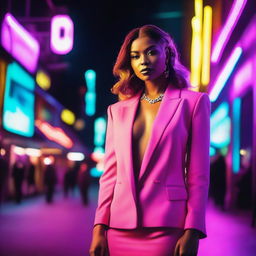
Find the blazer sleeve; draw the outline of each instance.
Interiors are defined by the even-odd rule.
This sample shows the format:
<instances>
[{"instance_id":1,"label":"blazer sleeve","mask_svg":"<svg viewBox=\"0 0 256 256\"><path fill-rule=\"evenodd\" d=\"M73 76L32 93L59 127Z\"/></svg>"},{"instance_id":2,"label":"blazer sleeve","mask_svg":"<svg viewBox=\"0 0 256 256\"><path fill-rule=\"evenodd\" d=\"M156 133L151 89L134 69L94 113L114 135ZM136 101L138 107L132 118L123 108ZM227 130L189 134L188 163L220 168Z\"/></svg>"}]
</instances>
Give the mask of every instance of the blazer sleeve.
<instances>
[{"instance_id":1,"label":"blazer sleeve","mask_svg":"<svg viewBox=\"0 0 256 256\"><path fill-rule=\"evenodd\" d=\"M111 106L109 106L107 110L108 115L107 126L105 146L104 167L104 171L99 181L99 187L98 204L95 216L94 225L99 224L109 225L110 209L111 201L112 203L113 193L116 181L116 157L114 149L113 132L113 120L111 112Z\"/></svg>"},{"instance_id":2,"label":"blazer sleeve","mask_svg":"<svg viewBox=\"0 0 256 256\"><path fill-rule=\"evenodd\" d=\"M209 184L210 160L209 152L210 140L210 115L211 107L209 97L207 93L201 93L195 105L192 116L192 120L189 143L188 144L187 160L186 171L187 169L186 177L186 181L188 193L187 212L185 223L185 229L195 229L200 231L200 238L204 238L208 235L206 233L205 220L206 204L207 204Z\"/></svg>"}]
</instances>

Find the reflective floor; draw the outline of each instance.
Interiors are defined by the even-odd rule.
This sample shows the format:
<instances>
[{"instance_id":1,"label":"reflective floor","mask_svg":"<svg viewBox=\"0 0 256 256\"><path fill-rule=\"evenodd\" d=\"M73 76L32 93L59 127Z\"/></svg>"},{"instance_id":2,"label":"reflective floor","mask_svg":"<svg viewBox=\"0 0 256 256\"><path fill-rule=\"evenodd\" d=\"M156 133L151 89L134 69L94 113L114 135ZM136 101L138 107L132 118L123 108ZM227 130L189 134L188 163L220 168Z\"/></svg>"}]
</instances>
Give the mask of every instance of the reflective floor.
<instances>
[{"instance_id":1,"label":"reflective floor","mask_svg":"<svg viewBox=\"0 0 256 256\"><path fill-rule=\"evenodd\" d=\"M97 195L97 186L92 186L89 191L90 203L87 207L83 206L80 199L78 191L72 196L65 199L61 193L57 194L52 205L47 205L43 196L24 200L21 205L17 205L11 202L3 205L0 210L0 255L5 256L87 256L91 239L91 232L96 205ZM208 238L204 239L200 241L200 248L198 256L256 256L256 228L250 228L251 216L246 212L227 213L219 210L209 203L207 215Z\"/></svg>"}]
</instances>

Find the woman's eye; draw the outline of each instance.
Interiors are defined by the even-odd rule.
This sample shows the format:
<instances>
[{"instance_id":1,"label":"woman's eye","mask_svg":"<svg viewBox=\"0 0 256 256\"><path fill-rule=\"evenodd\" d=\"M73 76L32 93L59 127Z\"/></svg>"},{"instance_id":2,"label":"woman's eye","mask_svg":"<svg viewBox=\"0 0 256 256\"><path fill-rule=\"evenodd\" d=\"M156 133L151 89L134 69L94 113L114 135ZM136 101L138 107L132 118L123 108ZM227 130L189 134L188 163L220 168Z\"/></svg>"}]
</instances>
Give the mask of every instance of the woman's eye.
<instances>
[{"instance_id":1,"label":"woman's eye","mask_svg":"<svg viewBox=\"0 0 256 256\"><path fill-rule=\"evenodd\" d=\"M153 55L157 53L155 50L150 50L149 52L148 50L148 55Z\"/></svg>"},{"instance_id":2,"label":"woman's eye","mask_svg":"<svg viewBox=\"0 0 256 256\"><path fill-rule=\"evenodd\" d=\"M138 55L134 55L129 57L132 59L138 59L140 57Z\"/></svg>"}]
</instances>

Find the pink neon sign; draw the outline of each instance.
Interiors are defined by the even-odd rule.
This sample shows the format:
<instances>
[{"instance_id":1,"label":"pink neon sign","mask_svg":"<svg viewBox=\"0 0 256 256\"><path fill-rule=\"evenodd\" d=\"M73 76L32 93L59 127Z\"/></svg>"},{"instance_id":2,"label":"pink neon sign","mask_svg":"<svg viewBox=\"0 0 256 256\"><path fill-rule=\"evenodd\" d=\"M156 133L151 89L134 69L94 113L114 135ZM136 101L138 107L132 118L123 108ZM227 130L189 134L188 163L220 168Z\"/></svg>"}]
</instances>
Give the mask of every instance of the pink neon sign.
<instances>
[{"instance_id":1,"label":"pink neon sign","mask_svg":"<svg viewBox=\"0 0 256 256\"><path fill-rule=\"evenodd\" d=\"M74 143L73 142L65 133L61 128L52 126L48 123L43 121L37 120L36 120L35 124L38 129L50 140L55 142L67 148L72 148Z\"/></svg>"},{"instance_id":2,"label":"pink neon sign","mask_svg":"<svg viewBox=\"0 0 256 256\"><path fill-rule=\"evenodd\" d=\"M59 54L65 54L69 53L72 49L73 47L73 43L74 27L73 22L69 16L67 15L57 15L52 18L51 23L51 39L50 41L51 49L54 53Z\"/></svg>"},{"instance_id":3,"label":"pink neon sign","mask_svg":"<svg viewBox=\"0 0 256 256\"><path fill-rule=\"evenodd\" d=\"M231 35L231 34L239 19L246 4L247 0L235 0L233 4L232 8L230 12L218 38L214 46L212 53L211 61L215 63L218 62L221 56L225 46Z\"/></svg>"},{"instance_id":4,"label":"pink neon sign","mask_svg":"<svg viewBox=\"0 0 256 256\"><path fill-rule=\"evenodd\" d=\"M4 49L8 52L26 68L33 74L36 70L40 51L40 47L38 42L19 22L9 13L7 13L4 18L2 25L1 32L1 43Z\"/></svg>"}]
</instances>

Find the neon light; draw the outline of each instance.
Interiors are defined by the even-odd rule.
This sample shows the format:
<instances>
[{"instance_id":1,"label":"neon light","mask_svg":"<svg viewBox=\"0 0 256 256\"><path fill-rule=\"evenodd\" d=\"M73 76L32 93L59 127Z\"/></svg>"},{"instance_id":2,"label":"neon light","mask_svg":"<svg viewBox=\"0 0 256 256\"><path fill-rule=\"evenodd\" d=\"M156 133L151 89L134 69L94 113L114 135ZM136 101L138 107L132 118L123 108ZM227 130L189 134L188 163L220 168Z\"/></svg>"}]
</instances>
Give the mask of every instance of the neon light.
<instances>
[{"instance_id":1,"label":"neon light","mask_svg":"<svg viewBox=\"0 0 256 256\"><path fill-rule=\"evenodd\" d=\"M85 73L85 78L87 87L87 91L85 95L85 107L86 105L85 111L88 116L91 116L95 114L96 106L96 95L95 91L96 81L96 72L93 70L87 70Z\"/></svg>"},{"instance_id":2,"label":"neon light","mask_svg":"<svg viewBox=\"0 0 256 256\"><path fill-rule=\"evenodd\" d=\"M51 23L51 36L50 43L51 49L54 53L59 54L65 54L69 53L72 49L73 47L74 27L73 21L71 19L68 15L57 15L52 18Z\"/></svg>"},{"instance_id":3,"label":"neon light","mask_svg":"<svg viewBox=\"0 0 256 256\"><path fill-rule=\"evenodd\" d=\"M103 147L95 147L94 150L91 155L91 158L96 162L102 161L104 157L105 153L104 153L105 151Z\"/></svg>"},{"instance_id":4,"label":"neon light","mask_svg":"<svg viewBox=\"0 0 256 256\"><path fill-rule=\"evenodd\" d=\"M62 154L62 150L58 148L42 148L41 150L42 154L49 155L49 154L52 155L58 155Z\"/></svg>"},{"instance_id":5,"label":"neon light","mask_svg":"<svg viewBox=\"0 0 256 256\"><path fill-rule=\"evenodd\" d=\"M43 154L41 154L41 150L40 149L30 148L26 148L25 150L25 154L29 156L38 157L39 157Z\"/></svg>"},{"instance_id":6,"label":"neon light","mask_svg":"<svg viewBox=\"0 0 256 256\"><path fill-rule=\"evenodd\" d=\"M209 95L212 102L216 101L216 100L221 92L227 81L234 69L237 63L241 56L242 52L242 48L240 47L236 47L233 51L231 55L228 60L224 66L217 79L211 90Z\"/></svg>"},{"instance_id":7,"label":"neon light","mask_svg":"<svg viewBox=\"0 0 256 256\"><path fill-rule=\"evenodd\" d=\"M215 148L211 147L210 148L210 156L214 156L216 153L216 152Z\"/></svg>"},{"instance_id":8,"label":"neon light","mask_svg":"<svg viewBox=\"0 0 256 256\"><path fill-rule=\"evenodd\" d=\"M77 119L74 125L74 128L79 131L83 129L84 129L85 125L85 123L83 119Z\"/></svg>"},{"instance_id":9,"label":"neon light","mask_svg":"<svg viewBox=\"0 0 256 256\"><path fill-rule=\"evenodd\" d=\"M155 14L154 17L160 19L164 19L177 18L181 18L183 16L182 12L176 11L172 11L174 12L163 12Z\"/></svg>"},{"instance_id":10,"label":"neon light","mask_svg":"<svg viewBox=\"0 0 256 256\"><path fill-rule=\"evenodd\" d=\"M36 81L37 83L42 89L47 90L51 87L51 81L50 77L44 72L45 71L39 70L36 75Z\"/></svg>"},{"instance_id":11,"label":"neon light","mask_svg":"<svg viewBox=\"0 0 256 256\"><path fill-rule=\"evenodd\" d=\"M69 152L67 155L68 160L75 161L83 161L85 157L83 153L77 152Z\"/></svg>"},{"instance_id":12,"label":"neon light","mask_svg":"<svg viewBox=\"0 0 256 256\"><path fill-rule=\"evenodd\" d=\"M105 118L101 117L95 119L94 126L94 145L98 147L99 146L103 146L105 141L106 124L106 122Z\"/></svg>"},{"instance_id":13,"label":"neon light","mask_svg":"<svg viewBox=\"0 0 256 256\"><path fill-rule=\"evenodd\" d=\"M195 0L195 15L192 19L191 23L192 27L192 33L191 54L191 75L190 80L192 85L196 87L197 88L193 88L193 90L199 90L198 86L200 85L201 70L202 56L202 25L203 5L202 0Z\"/></svg>"},{"instance_id":14,"label":"neon light","mask_svg":"<svg viewBox=\"0 0 256 256\"><path fill-rule=\"evenodd\" d=\"M235 0L232 6L231 10L229 14L226 22L223 27L223 28L217 40L213 49L211 61L215 63L218 62L227 43L239 19L246 4L247 0Z\"/></svg>"},{"instance_id":15,"label":"neon light","mask_svg":"<svg viewBox=\"0 0 256 256\"><path fill-rule=\"evenodd\" d=\"M5 50L8 52L24 66L29 71L33 73L36 70L40 51L40 47L38 41L20 24L18 22L10 13L7 13L4 18L2 25L1 36L1 43Z\"/></svg>"},{"instance_id":16,"label":"neon light","mask_svg":"<svg viewBox=\"0 0 256 256\"><path fill-rule=\"evenodd\" d=\"M69 125L73 125L75 121L75 117L74 113L67 109L64 109L63 111L62 109L61 116L62 121Z\"/></svg>"},{"instance_id":17,"label":"neon light","mask_svg":"<svg viewBox=\"0 0 256 256\"><path fill-rule=\"evenodd\" d=\"M12 63L7 66L6 86L4 98L3 117L3 126L7 131L18 134L24 136L29 137L33 136L34 132L34 104L35 100L34 91L35 83L32 77L16 63Z\"/></svg>"},{"instance_id":18,"label":"neon light","mask_svg":"<svg viewBox=\"0 0 256 256\"><path fill-rule=\"evenodd\" d=\"M236 98L233 102L233 146L232 155L233 171L234 173L238 173L240 168L240 120L241 104L241 100L240 98Z\"/></svg>"},{"instance_id":19,"label":"neon light","mask_svg":"<svg viewBox=\"0 0 256 256\"><path fill-rule=\"evenodd\" d=\"M253 62L250 60L249 60L238 70L234 78L234 82L232 94L233 94L233 98L237 97L238 96L244 91L245 91L252 82L253 78Z\"/></svg>"},{"instance_id":20,"label":"neon light","mask_svg":"<svg viewBox=\"0 0 256 256\"><path fill-rule=\"evenodd\" d=\"M43 161L45 165L50 165L54 163L54 158L51 156L47 157L45 157Z\"/></svg>"},{"instance_id":21,"label":"neon light","mask_svg":"<svg viewBox=\"0 0 256 256\"><path fill-rule=\"evenodd\" d=\"M203 45L202 64L202 78L201 76L202 85L208 85L208 84L210 81L210 60L211 42L212 22L212 8L209 6L205 6L204 9L204 13L203 32Z\"/></svg>"},{"instance_id":22,"label":"neon light","mask_svg":"<svg viewBox=\"0 0 256 256\"><path fill-rule=\"evenodd\" d=\"M91 169L90 170L90 175L93 177L98 178L103 174L103 170L99 170L95 167Z\"/></svg>"},{"instance_id":23,"label":"neon light","mask_svg":"<svg viewBox=\"0 0 256 256\"><path fill-rule=\"evenodd\" d=\"M73 142L65 133L62 129L58 127L54 127L49 124L49 123L38 120L36 120L35 124L38 129L50 140L55 142L67 148L72 148L74 143Z\"/></svg>"},{"instance_id":24,"label":"neon light","mask_svg":"<svg viewBox=\"0 0 256 256\"><path fill-rule=\"evenodd\" d=\"M12 149L13 147L13 152L17 155L25 155L25 148L20 147L13 145Z\"/></svg>"},{"instance_id":25,"label":"neon light","mask_svg":"<svg viewBox=\"0 0 256 256\"><path fill-rule=\"evenodd\" d=\"M211 142L211 145L217 148L221 148L227 146L230 142L230 131L231 123L229 115L229 105L227 102L223 102L223 103L219 105L217 109L212 113L210 120L210 128L211 134L210 138Z\"/></svg>"}]
</instances>

